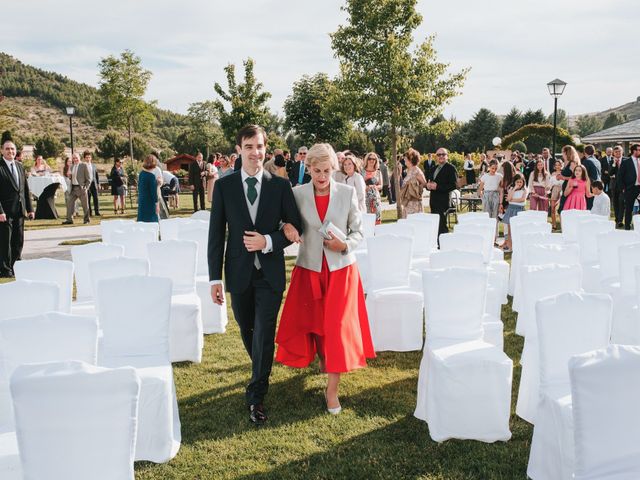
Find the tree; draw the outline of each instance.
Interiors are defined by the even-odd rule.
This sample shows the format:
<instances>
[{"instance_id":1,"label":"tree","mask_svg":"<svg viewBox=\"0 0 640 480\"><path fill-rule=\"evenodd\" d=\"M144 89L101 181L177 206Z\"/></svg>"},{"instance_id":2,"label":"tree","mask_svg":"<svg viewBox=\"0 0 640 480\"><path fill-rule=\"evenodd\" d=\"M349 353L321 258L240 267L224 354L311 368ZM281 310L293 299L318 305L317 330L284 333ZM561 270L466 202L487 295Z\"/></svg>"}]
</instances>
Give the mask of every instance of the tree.
<instances>
[{"instance_id":1,"label":"tree","mask_svg":"<svg viewBox=\"0 0 640 480\"><path fill-rule=\"evenodd\" d=\"M213 102L209 101L191 103L188 109L188 114L189 132L193 140L202 148L202 151L207 158L211 149L215 147L216 151L222 145L228 146L221 128L217 121L217 116L216 109Z\"/></svg>"},{"instance_id":2,"label":"tree","mask_svg":"<svg viewBox=\"0 0 640 480\"><path fill-rule=\"evenodd\" d=\"M522 125L535 124L545 124L546 118L542 110L539 109L535 111L531 110L527 110L522 116Z\"/></svg>"},{"instance_id":3,"label":"tree","mask_svg":"<svg viewBox=\"0 0 640 480\"><path fill-rule=\"evenodd\" d=\"M558 109L557 112L556 123L557 121L557 127L562 128L568 131L568 119L567 112L563 109ZM553 125L553 112L546 119L546 123Z\"/></svg>"},{"instance_id":4,"label":"tree","mask_svg":"<svg viewBox=\"0 0 640 480\"><path fill-rule=\"evenodd\" d=\"M99 91L100 99L95 107L100 127L127 128L129 143L129 151L132 161L134 158L133 131L146 131L152 123L151 105L145 102L143 98L152 75L150 71L143 69L140 57L137 57L131 50L124 50L118 59L112 55L102 59L99 65Z\"/></svg>"},{"instance_id":5,"label":"tree","mask_svg":"<svg viewBox=\"0 0 640 480\"><path fill-rule=\"evenodd\" d=\"M123 138L120 134L114 131L110 131L97 143L96 155L100 158L107 160L111 159L115 160L120 159L127 154L128 148L127 140Z\"/></svg>"},{"instance_id":6,"label":"tree","mask_svg":"<svg viewBox=\"0 0 640 480\"><path fill-rule=\"evenodd\" d=\"M580 136L583 137L598 131L602 129L602 123L596 116L588 115L583 115L577 118L576 127Z\"/></svg>"},{"instance_id":7,"label":"tree","mask_svg":"<svg viewBox=\"0 0 640 480\"><path fill-rule=\"evenodd\" d=\"M469 122L467 128L467 151L483 151L492 148L492 139L500 134L500 121L496 114L485 108L481 108L473 117Z\"/></svg>"},{"instance_id":8,"label":"tree","mask_svg":"<svg viewBox=\"0 0 640 480\"><path fill-rule=\"evenodd\" d=\"M228 87L226 92L216 81L214 88L220 99L215 100L213 105L225 137L230 142L235 143L235 135L242 127L248 124L266 125L269 113L267 102L272 94L262 91L263 85L256 78L254 74L254 61L249 57L244 63L244 83L237 84L235 76L235 65L230 64L225 67ZM225 103L230 104L230 111L226 109Z\"/></svg>"},{"instance_id":9,"label":"tree","mask_svg":"<svg viewBox=\"0 0 640 480\"><path fill-rule=\"evenodd\" d=\"M603 124L602 129L607 129L621 124L627 122L627 116L618 112L611 112L605 119Z\"/></svg>"},{"instance_id":10,"label":"tree","mask_svg":"<svg viewBox=\"0 0 640 480\"><path fill-rule=\"evenodd\" d=\"M46 133L46 134L36 139L34 147L34 156L42 155L45 158L55 158L61 155L64 151L64 144L56 137L55 137L50 133Z\"/></svg>"},{"instance_id":11,"label":"tree","mask_svg":"<svg viewBox=\"0 0 640 480\"><path fill-rule=\"evenodd\" d=\"M356 120L362 125L388 125L391 144L391 156L395 160L399 130L403 128L415 130L441 111L451 98L457 95L464 82L468 69L455 74L447 75L448 64L438 62L436 52L433 46L434 37L428 37L412 51L413 37L412 32L422 23L422 17L416 10L416 0L348 0L342 9L348 13L347 25L341 25L331 36L332 48L340 64L340 76L337 81L337 90L340 95L338 103L349 118ZM399 191L399 175L396 175L396 191ZM401 208L398 204L398 215Z\"/></svg>"},{"instance_id":12,"label":"tree","mask_svg":"<svg viewBox=\"0 0 640 480\"><path fill-rule=\"evenodd\" d=\"M341 144L348 132L348 122L335 107L332 100L335 96L335 85L325 73L319 73L313 76L306 75L293 84L293 93L285 100L284 111L286 116L285 123L286 127L294 130L299 134L303 141L310 144L320 142L337 142Z\"/></svg>"},{"instance_id":13,"label":"tree","mask_svg":"<svg viewBox=\"0 0 640 480\"><path fill-rule=\"evenodd\" d=\"M429 122L429 126L416 134L413 142L412 147L423 153L428 153L435 152L439 147L446 146L451 147L451 139L454 134L461 126L453 117L447 121L442 115L438 115Z\"/></svg>"},{"instance_id":14,"label":"tree","mask_svg":"<svg viewBox=\"0 0 640 480\"><path fill-rule=\"evenodd\" d=\"M522 120L522 113L514 106L510 111L504 118L502 123L501 136L505 136L514 132L520 128L523 125Z\"/></svg>"},{"instance_id":15,"label":"tree","mask_svg":"<svg viewBox=\"0 0 640 480\"><path fill-rule=\"evenodd\" d=\"M363 156L367 153L374 150L375 147L374 144L369 137L366 132L358 129L353 129L348 133L347 138L346 148L354 153L359 156Z\"/></svg>"}]
</instances>

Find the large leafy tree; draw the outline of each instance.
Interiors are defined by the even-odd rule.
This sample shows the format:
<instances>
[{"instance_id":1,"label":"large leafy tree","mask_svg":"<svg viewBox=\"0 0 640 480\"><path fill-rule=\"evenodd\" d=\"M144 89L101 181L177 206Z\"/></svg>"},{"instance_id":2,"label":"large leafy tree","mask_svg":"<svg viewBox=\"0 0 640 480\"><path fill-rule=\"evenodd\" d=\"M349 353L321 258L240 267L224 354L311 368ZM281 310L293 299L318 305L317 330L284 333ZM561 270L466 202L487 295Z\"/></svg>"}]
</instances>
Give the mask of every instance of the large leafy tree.
<instances>
[{"instance_id":1,"label":"large leafy tree","mask_svg":"<svg viewBox=\"0 0 640 480\"><path fill-rule=\"evenodd\" d=\"M217 120L217 111L213 101L204 101L191 104L188 109L188 121L189 127L187 136L191 138L191 140L200 146L198 147L207 157L212 149L221 149L221 147L228 147L221 128Z\"/></svg>"},{"instance_id":2,"label":"large leafy tree","mask_svg":"<svg viewBox=\"0 0 640 480\"><path fill-rule=\"evenodd\" d=\"M519 109L514 106L504 118L502 124L501 132L503 137L514 132L520 128L523 125L522 120L522 114Z\"/></svg>"},{"instance_id":3,"label":"large leafy tree","mask_svg":"<svg viewBox=\"0 0 640 480\"><path fill-rule=\"evenodd\" d=\"M59 156L63 153L64 149L64 145L58 138L54 136L50 133L47 133L42 136L36 139L34 147L34 155L41 155L45 158L55 158Z\"/></svg>"},{"instance_id":4,"label":"large leafy tree","mask_svg":"<svg viewBox=\"0 0 640 480\"><path fill-rule=\"evenodd\" d=\"M115 131L111 131L104 135L104 136L97 144L96 155L100 158L107 160L112 159L120 159L126 155L129 149L128 146L128 141Z\"/></svg>"},{"instance_id":5,"label":"large leafy tree","mask_svg":"<svg viewBox=\"0 0 640 480\"><path fill-rule=\"evenodd\" d=\"M602 129L603 124L596 116L592 115L583 115L578 118L576 122L576 127L580 136L583 137L596 132Z\"/></svg>"},{"instance_id":6,"label":"large leafy tree","mask_svg":"<svg viewBox=\"0 0 640 480\"><path fill-rule=\"evenodd\" d=\"M568 119L567 112L563 109L558 109L556 118L557 126L558 128L562 128L568 131ZM554 117L553 111L549 116L546 117L546 123L553 125Z\"/></svg>"},{"instance_id":7,"label":"large leafy tree","mask_svg":"<svg viewBox=\"0 0 640 480\"><path fill-rule=\"evenodd\" d=\"M429 37L413 48L413 31L422 23L422 17L416 10L416 0L347 0L343 9L347 14L347 23L340 26L331 36L333 52L340 62L340 76L336 85L341 97L339 103L350 118L356 120L362 125L387 125L391 144L391 156L395 159L400 128L415 130L429 119L441 112L445 104L459 92L467 73L467 68L455 74L447 74L448 64L439 62L433 45L434 37Z\"/></svg>"},{"instance_id":8,"label":"large leafy tree","mask_svg":"<svg viewBox=\"0 0 640 480\"><path fill-rule=\"evenodd\" d=\"M527 110L522 116L522 125L533 124L544 124L546 119L546 118L542 110L538 109L539 110Z\"/></svg>"},{"instance_id":9,"label":"large leafy tree","mask_svg":"<svg viewBox=\"0 0 640 480\"><path fill-rule=\"evenodd\" d=\"M492 139L499 135L501 126L500 121L496 114L485 108L481 108L473 117L469 122L467 126L467 147L469 151L483 151L492 147Z\"/></svg>"},{"instance_id":10,"label":"large leafy tree","mask_svg":"<svg viewBox=\"0 0 640 480\"><path fill-rule=\"evenodd\" d=\"M623 123L627 121L627 116L618 112L611 112L605 119L603 124L602 129L607 129L618 125Z\"/></svg>"},{"instance_id":11,"label":"large leafy tree","mask_svg":"<svg viewBox=\"0 0 640 480\"><path fill-rule=\"evenodd\" d=\"M249 57L244 63L244 83L237 83L235 76L235 65L229 64L225 68L227 79L227 91L224 90L220 84L216 82L214 86L215 91L220 98L214 101L213 105L225 137L230 142L235 143L235 136L239 129L248 124L266 125L269 113L267 102L271 96L270 92L262 91L264 85L256 80L254 73L254 61ZM227 110L227 103L230 109Z\"/></svg>"},{"instance_id":12,"label":"large leafy tree","mask_svg":"<svg viewBox=\"0 0 640 480\"><path fill-rule=\"evenodd\" d=\"M317 142L331 142L342 143L348 132L348 123L342 114L336 109L332 100L335 96L335 85L325 73L319 73L313 76L304 76L293 85L293 92L286 100L284 104L284 111L286 116L285 123L286 127L294 130L301 138L303 142L310 144Z\"/></svg>"},{"instance_id":13,"label":"large leafy tree","mask_svg":"<svg viewBox=\"0 0 640 480\"><path fill-rule=\"evenodd\" d=\"M99 126L103 128L107 127L122 128L127 129L129 144L129 154L134 160L134 131L140 132L145 131L151 126L153 119L151 108L152 104L145 102L143 98L152 75L152 73L142 67L141 59L130 50L126 50L117 57L111 55L102 59L99 65L99 92L100 98L96 106Z\"/></svg>"}]
</instances>

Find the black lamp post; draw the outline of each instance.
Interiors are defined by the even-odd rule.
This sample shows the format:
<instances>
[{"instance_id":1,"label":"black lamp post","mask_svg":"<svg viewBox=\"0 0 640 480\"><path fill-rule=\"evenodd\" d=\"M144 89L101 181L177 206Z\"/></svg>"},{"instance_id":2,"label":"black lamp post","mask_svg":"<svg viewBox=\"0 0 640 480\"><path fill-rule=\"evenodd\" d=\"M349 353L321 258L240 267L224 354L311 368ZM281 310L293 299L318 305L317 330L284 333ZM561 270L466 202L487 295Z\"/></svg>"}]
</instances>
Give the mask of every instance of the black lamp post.
<instances>
[{"instance_id":1,"label":"black lamp post","mask_svg":"<svg viewBox=\"0 0 640 480\"><path fill-rule=\"evenodd\" d=\"M554 120L553 127L552 150L552 157L555 161L556 138L557 126L557 109L558 97L563 94L564 90L566 86L566 82L559 79L555 79L550 82L547 85L550 95L554 97Z\"/></svg>"},{"instance_id":2,"label":"black lamp post","mask_svg":"<svg viewBox=\"0 0 640 480\"><path fill-rule=\"evenodd\" d=\"M74 153L74 148L73 131L73 127L72 118L75 113L75 108L73 107L66 107L66 112L69 117L70 133L71 146L71 150L72 156Z\"/></svg>"}]
</instances>

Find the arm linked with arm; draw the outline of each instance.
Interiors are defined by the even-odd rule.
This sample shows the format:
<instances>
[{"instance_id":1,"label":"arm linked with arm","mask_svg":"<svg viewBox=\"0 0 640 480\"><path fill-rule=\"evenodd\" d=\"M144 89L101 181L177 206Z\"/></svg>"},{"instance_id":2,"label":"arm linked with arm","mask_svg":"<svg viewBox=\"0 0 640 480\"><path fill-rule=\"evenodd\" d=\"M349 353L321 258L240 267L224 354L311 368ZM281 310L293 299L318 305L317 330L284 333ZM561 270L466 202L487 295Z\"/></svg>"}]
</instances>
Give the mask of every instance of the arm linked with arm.
<instances>
[{"instance_id":1,"label":"arm linked with arm","mask_svg":"<svg viewBox=\"0 0 640 480\"><path fill-rule=\"evenodd\" d=\"M281 223L289 223L294 226L301 236L303 232L302 223L300 215L291 186L287 181L283 189L281 210L282 214ZM272 251L275 252L283 250L292 243L287 238L282 230L282 229L269 233L272 241Z\"/></svg>"},{"instance_id":2,"label":"arm linked with arm","mask_svg":"<svg viewBox=\"0 0 640 480\"><path fill-rule=\"evenodd\" d=\"M220 281L222 278L222 271L225 241L226 226L227 224L225 212L224 201L221 188L215 188L213 195L213 204L211 211L209 227L208 250L207 254L209 270L209 277L210 281Z\"/></svg>"},{"instance_id":3,"label":"arm linked with arm","mask_svg":"<svg viewBox=\"0 0 640 480\"><path fill-rule=\"evenodd\" d=\"M363 239L362 226L362 215L358 207L358 199L355 191L352 191L351 199L348 216L348 220L347 224L348 228L347 237L345 242L347 245L347 249L341 253L347 254L356 249Z\"/></svg>"}]
</instances>

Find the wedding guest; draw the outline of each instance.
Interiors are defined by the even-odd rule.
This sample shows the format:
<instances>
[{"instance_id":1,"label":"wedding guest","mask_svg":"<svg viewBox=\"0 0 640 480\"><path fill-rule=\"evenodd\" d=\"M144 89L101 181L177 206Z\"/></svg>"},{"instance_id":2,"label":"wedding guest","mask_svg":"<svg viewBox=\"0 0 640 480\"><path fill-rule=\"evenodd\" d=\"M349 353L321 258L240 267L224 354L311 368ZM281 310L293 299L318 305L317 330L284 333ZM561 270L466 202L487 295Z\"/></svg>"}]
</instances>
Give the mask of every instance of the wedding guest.
<instances>
[{"instance_id":1,"label":"wedding guest","mask_svg":"<svg viewBox=\"0 0 640 480\"><path fill-rule=\"evenodd\" d=\"M479 172L480 176L481 176L488 172L489 168L489 162L485 153L481 153L483 154L480 154L480 163Z\"/></svg>"},{"instance_id":2,"label":"wedding guest","mask_svg":"<svg viewBox=\"0 0 640 480\"><path fill-rule=\"evenodd\" d=\"M195 212L206 209L205 204L205 177L207 174L202 153L198 152L196 156L196 161L190 164L188 172L189 183L191 187L193 198L193 207ZM198 199L200 203L200 208L198 208Z\"/></svg>"},{"instance_id":3,"label":"wedding guest","mask_svg":"<svg viewBox=\"0 0 640 480\"><path fill-rule=\"evenodd\" d=\"M550 175L549 184L550 189L551 217L552 229L558 229L557 220L558 203L562 195L562 188L564 181L561 174L563 165L561 161L556 160L553 173Z\"/></svg>"},{"instance_id":4,"label":"wedding guest","mask_svg":"<svg viewBox=\"0 0 640 480\"><path fill-rule=\"evenodd\" d=\"M174 174L167 170L162 170L162 177L163 183L161 189L163 200L169 207L174 208L179 208L179 200L180 186L178 178Z\"/></svg>"},{"instance_id":5,"label":"wedding guest","mask_svg":"<svg viewBox=\"0 0 640 480\"><path fill-rule=\"evenodd\" d=\"M617 182L620 182L623 192L625 205L624 222L624 226L625 230L631 230L632 217L634 213L634 206L640 194L640 144L637 143L630 146L630 156L622 161L618 174Z\"/></svg>"},{"instance_id":6,"label":"wedding guest","mask_svg":"<svg viewBox=\"0 0 640 480\"><path fill-rule=\"evenodd\" d=\"M508 226L510 223L510 219L516 216L525 209L526 198L528 194L523 175L517 172L513 181L513 186L509 188L507 195L508 206L503 218L503 223ZM512 251L512 236L509 231L508 236L505 232L505 240L503 248L506 252Z\"/></svg>"},{"instance_id":7,"label":"wedding guest","mask_svg":"<svg viewBox=\"0 0 640 480\"><path fill-rule=\"evenodd\" d=\"M366 191L366 187L364 179L359 172L361 169L361 160L352 154L348 154L344 159L341 167L344 178L345 178L344 183L355 188L359 211L366 214L366 205L365 201Z\"/></svg>"},{"instance_id":8,"label":"wedding guest","mask_svg":"<svg viewBox=\"0 0 640 480\"><path fill-rule=\"evenodd\" d=\"M622 185L622 181L618 181L618 174L623 157L623 148L618 145L612 149L612 162L609 169L610 181L609 192L610 192L613 205L616 227L619 228L624 228L623 220L624 214L624 198Z\"/></svg>"},{"instance_id":9,"label":"wedding guest","mask_svg":"<svg viewBox=\"0 0 640 480\"><path fill-rule=\"evenodd\" d=\"M364 166L363 175L366 187L366 195L365 197L367 213L372 213L376 214L376 224L381 224L381 201L380 192L382 189L382 176L379 167L379 156L374 152L370 152L364 156Z\"/></svg>"},{"instance_id":10,"label":"wedding guest","mask_svg":"<svg viewBox=\"0 0 640 480\"><path fill-rule=\"evenodd\" d=\"M78 153L72 154L72 165L70 169L70 173L71 187L66 205L67 209L66 220L61 223L64 225L73 224L73 216L76 211L76 200L80 200L84 216L83 220L85 225L90 223L90 215L88 201L88 192L91 181L91 174L89 168L85 162L81 162Z\"/></svg>"},{"instance_id":11,"label":"wedding guest","mask_svg":"<svg viewBox=\"0 0 640 480\"><path fill-rule=\"evenodd\" d=\"M43 159L42 155L37 155L35 159L34 164L30 170L30 175L35 176L43 176L47 175L51 173L51 169L47 163Z\"/></svg>"},{"instance_id":12,"label":"wedding guest","mask_svg":"<svg viewBox=\"0 0 640 480\"><path fill-rule=\"evenodd\" d=\"M228 156L224 155L223 155L220 160L220 166L218 169L218 179L224 178L226 176L233 173L233 169L230 162L230 158Z\"/></svg>"},{"instance_id":13,"label":"wedding guest","mask_svg":"<svg viewBox=\"0 0 640 480\"><path fill-rule=\"evenodd\" d=\"M358 208L355 190L332 179L332 172L338 168L338 161L330 144L316 144L308 152L306 165L311 177L311 183L296 187L293 192L302 218L303 235L301 240L296 229L289 225L284 226L287 239L300 243L300 249L293 272L276 339L278 346L275 360L291 367L306 368L318 355L321 371L327 373L327 386L324 394L328 413L339 414L342 408L338 397L341 374L366 366L366 358L375 358L362 285L353 251L363 238L361 214ZM318 231L329 222L333 225L325 238Z\"/></svg>"},{"instance_id":14,"label":"wedding guest","mask_svg":"<svg viewBox=\"0 0 640 480\"><path fill-rule=\"evenodd\" d=\"M471 154L466 154L464 162L463 167L465 174L466 185L471 185L475 184L476 180L475 169L474 171L475 166L471 156Z\"/></svg>"},{"instance_id":15,"label":"wedding guest","mask_svg":"<svg viewBox=\"0 0 640 480\"><path fill-rule=\"evenodd\" d=\"M555 158L551 157L551 153L549 148L546 147L542 149L542 158L545 162L547 169L547 171L552 171L554 167L555 162Z\"/></svg>"},{"instance_id":16,"label":"wedding guest","mask_svg":"<svg viewBox=\"0 0 640 480\"><path fill-rule=\"evenodd\" d=\"M143 168L139 175L138 182L138 207L137 222L158 222L160 213L157 180L154 171L157 165L157 158L153 155L148 155L145 159L142 166Z\"/></svg>"},{"instance_id":17,"label":"wedding guest","mask_svg":"<svg viewBox=\"0 0 640 480\"><path fill-rule=\"evenodd\" d=\"M516 173L512 163L510 161L504 160L500 166L502 177L500 188L501 195L499 209L499 215L503 215L506 210L508 206L507 195L510 188L513 184L513 181ZM507 230L509 226L505 226ZM507 233L505 229L505 234Z\"/></svg>"},{"instance_id":18,"label":"wedding guest","mask_svg":"<svg viewBox=\"0 0 640 480\"><path fill-rule=\"evenodd\" d=\"M301 146L298 150L295 161L292 166L289 173L289 178L292 186L294 186L308 183L310 181L310 177L308 173L305 168L305 162L307 155L309 149L305 146Z\"/></svg>"},{"instance_id":19,"label":"wedding guest","mask_svg":"<svg viewBox=\"0 0 640 480\"><path fill-rule=\"evenodd\" d=\"M99 175L96 166L92 162L92 155L90 151L87 150L83 152L83 159L89 171L91 182L88 192L88 196L89 214L91 214L91 205L93 201L93 209L96 216L101 216L99 209L99 190L100 186L99 181Z\"/></svg>"},{"instance_id":20,"label":"wedding guest","mask_svg":"<svg viewBox=\"0 0 640 480\"><path fill-rule=\"evenodd\" d=\"M567 183L565 191L566 200L564 206L564 210L587 210L587 197L591 197L590 186L590 181L583 165L576 165L572 173L571 179Z\"/></svg>"},{"instance_id":21,"label":"wedding guest","mask_svg":"<svg viewBox=\"0 0 640 480\"><path fill-rule=\"evenodd\" d=\"M334 180L335 180L339 183L345 183L346 177L345 179L345 174L343 172L343 163L346 157L346 156L345 152L339 151L336 154L338 161L338 166L339 164L338 170L334 171L333 175Z\"/></svg>"},{"instance_id":22,"label":"wedding guest","mask_svg":"<svg viewBox=\"0 0 640 480\"><path fill-rule=\"evenodd\" d=\"M503 175L497 172L498 168L498 162L492 159L489 163L489 167L487 172L481 176L478 189L478 195L482 200L482 209L489 213L489 218L497 218L500 205L502 184Z\"/></svg>"},{"instance_id":23,"label":"wedding guest","mask_svg":"<svg viewBox=\"0 0 640 480\"><path fill-rule=\"evenodd\" d=\"M564 181L562 187L562 195L560 199L558 212L563 210L566 199L565 191L566 191L568 179L571 179L574 168L578 165L581 165L581 161L580 156L575 148L571 145L567 145L562 148L563 161L564 161L560 176Z\"/></svg>"},{"instance_id":24,"label":"wedding guest","mask_svg":"<svg viewBox=\"0 0 640 480\"><path fill-rule=\"evenodd\" d=\"M611 204L610 199L606 193L604 193L604 183L600 181L595 181L591 186L594 199L592 208L590 213L603 216L607 219L609 219L611 212Z\"/></svg>"},{"instance_id":25,"label":"wedding guest","mask_svg":"<svg viewBox=\"0 0 640 480\"><path fill-rule=\"evenodd\" d=\"M455 168L452 164L448 162L448 150L444 148L438 148L436 155L436 164L426 177L427 179L427 184L426 188L430 191L429 203L431 213L435 213L439 215L439 226L438 235L449 232L446 222L446 211L451 207L450 195L452 191L456 189L457 183L457 173Z\"/></svg>"},{"instance_id":26,"label":"wedding guest","mask_svg":"<svg viewBox=\"0 0 640 480\"><path fill-rule=\"evenodd\" d=\"M120 159L116 159L110 173L111 185L111 193L113 197L114 215L118 213L118 209L123 214L125 214L125 184L124 186L125 173Z\"/></svg>"},{"instance_id":27,"label":"wedding guest","mask_svg":"<svg viewBox=\"0 0 640 480\"><path fill-rule=\"evenodd\" d=\"M382 178L382 195L386 197L388 202L390 199L390 194L389 189L390 183L389 172L386 158L380 158L380 170Z\"/></svg>"},{"instance_id":28,"label":"wedding guest","mask_svg":"<svg viewBox=\"0 0 640 480\"><path fill-rule=\"evenodd\" d=\"M425 176L418 166L420 159L420 153L411 147L405 154L407 165L407 174L402 185L400 192L400 200L402 207L402 213L401 218L407 218L408 214L424 213L423 203L422 202L423 190L427 183Z\"/></svg>"},{"instance_id":29,"label":"wedding guest","mask_svg":"<svg viewBox=\"0 0 640 480\"><path fill-rule=\"evenodd\" d=\"M67 187L65 193L65 206L68 201L71 190L71 174L72 160L70 157L66 157L64 163L62 174Z\"/></svg>"},{"instance_id":30,"label":"wedding guest","mask_svg":"<svg viewBox=\"0 0 640 480\"><path fill-rule=\"evenodd\" d=\"M210 204L212 201L213 195L213 191L216 180L219 178L218 174L218 170L215 165L216 157L214 154L209 155L205 169L206 174L205 179L207 195L207 199Z\"/></svg>"},{"instance_id":31,"label":"wedding guest","mask_svg":"<svg viewBox=\"0 0 640 480\"><path fill-rule=\"evenodd\" d=\"M535 170L529 175L528 189L530 197L530 209L533 210L548 212L549 202L548 197L550 186L550 175L546 168L544 160L540 160L535 163Z\"/></svg>"}]
</instances>

